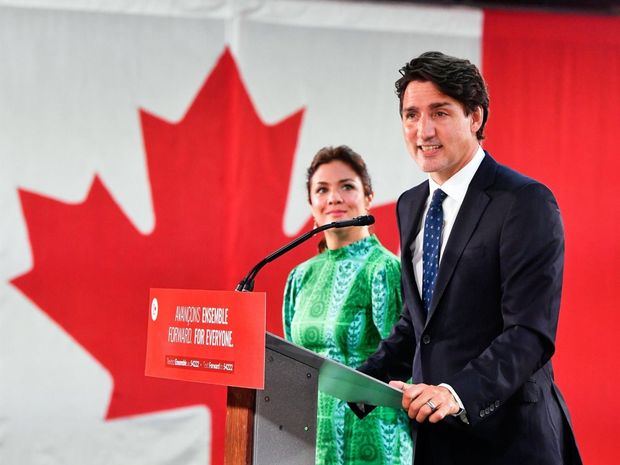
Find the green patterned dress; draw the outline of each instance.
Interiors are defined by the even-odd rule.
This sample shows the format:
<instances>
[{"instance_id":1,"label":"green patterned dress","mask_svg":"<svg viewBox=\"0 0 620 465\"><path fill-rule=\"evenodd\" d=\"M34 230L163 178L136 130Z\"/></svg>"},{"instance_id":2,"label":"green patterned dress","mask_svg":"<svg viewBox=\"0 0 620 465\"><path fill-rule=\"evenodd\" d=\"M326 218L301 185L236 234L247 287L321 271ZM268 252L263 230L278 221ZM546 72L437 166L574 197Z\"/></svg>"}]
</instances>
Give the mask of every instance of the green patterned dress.
<instances>
[{"instance_id":1,"label":"green patterned dress","mask_svg":"<svg viewBox=\"0 0 620 465\"><path fill-rule=\"evenodd\" d=\"M297 266L288 277L283 304L285 337L295 343L351 367L357 367L375 351L381 339L387 337L400 314L402 300L400 290L400 265L398 259L380 244L374 235L336 250L328 250ZM342 401L319 391L317 422L317 440L316 463L321 465L352 464L410 465L412 450L408 418L404 411L380 407L375 409L362 421Z\"/></svg>"}]
</instances>

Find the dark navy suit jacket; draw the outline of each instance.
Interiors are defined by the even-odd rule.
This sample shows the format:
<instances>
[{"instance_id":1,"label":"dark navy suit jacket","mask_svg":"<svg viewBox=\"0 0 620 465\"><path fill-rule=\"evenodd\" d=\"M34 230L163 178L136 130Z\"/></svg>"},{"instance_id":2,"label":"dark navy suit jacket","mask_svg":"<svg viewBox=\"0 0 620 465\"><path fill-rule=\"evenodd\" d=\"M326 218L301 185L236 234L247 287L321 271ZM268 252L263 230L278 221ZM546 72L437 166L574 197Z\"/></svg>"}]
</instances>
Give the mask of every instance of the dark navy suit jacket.
<instances>
[{"instance_id":1,"label":"dark navy suit jacket","mask_svg":"<svg viewBox=\"0 0 620 465\"><path fill-rule=\"evenodd\" d=\"M434 425L413 423L416 464L508 465L581 464L565 404L555 383L550 359L554 352L562 283L564 252L563 227L558 207L553 195L545 186L497 163L487 153L468 189L442 256L430 309L427 317L416 285L412 262L412 248L421 224L425 203L429 194L428 181L406 191L399 199L397 206L402 255L403 314L391 334L359 370L384 381L395 379L432 384L449 383L464 403L469 425L454 416Z\"/></svg>"}]
</instances>

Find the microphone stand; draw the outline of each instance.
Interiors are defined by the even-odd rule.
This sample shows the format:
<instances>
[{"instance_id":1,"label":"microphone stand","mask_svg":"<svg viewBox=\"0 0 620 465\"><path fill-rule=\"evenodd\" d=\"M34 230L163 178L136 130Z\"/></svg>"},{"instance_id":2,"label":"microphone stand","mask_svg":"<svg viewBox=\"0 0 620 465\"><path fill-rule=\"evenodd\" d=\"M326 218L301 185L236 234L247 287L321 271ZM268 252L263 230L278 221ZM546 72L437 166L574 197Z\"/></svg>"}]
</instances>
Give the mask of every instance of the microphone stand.
<instances>
[{"instance_id":1,"label":"microphone stand","mask_svg":"<svg viewBox=\"0 0 620 465\"><path fill-rule=\"evenodd\" d=\"M339 228L355 226L364 226L373 224L376 221L372 215L364 215L345 221L329 223L318 227L302 235L285 245L266 257L253 267L251 271L240 281L235 290L243 292L249 292L253 291L254 285L254 280L258 272L268 263L274 260L315 235L326 230L334 228Z\"/></svg>"}]
</instances>

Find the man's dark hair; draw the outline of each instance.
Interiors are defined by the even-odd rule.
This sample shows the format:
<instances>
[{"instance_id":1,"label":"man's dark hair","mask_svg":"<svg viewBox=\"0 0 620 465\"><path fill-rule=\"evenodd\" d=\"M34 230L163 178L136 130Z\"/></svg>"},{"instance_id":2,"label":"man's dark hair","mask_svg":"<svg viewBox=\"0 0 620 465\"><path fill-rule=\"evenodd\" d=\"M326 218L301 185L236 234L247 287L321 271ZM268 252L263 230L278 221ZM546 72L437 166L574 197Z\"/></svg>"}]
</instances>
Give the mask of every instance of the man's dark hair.
<instances>
[{"instance_id":1,"label":"man's dark hair","mask_svg":"<svg viewBox=\"0 0 620 465\"><path fill-rule=\"evenodd\" d=\"M483 118L481 126L476 134L478 140L484 139L484 128L488 118L489 98L485 82L477 67L467 60L446 55L440 52L433 51L424 53L413 59L398 71L403 76L395 82L396 92L400 102L399 107L402 116L403 95L409 83L413 81L432 82L444 94L456 100L462 104L466 115L470 114L480 106L483 110Z\"/></svg>"}]
</instances>

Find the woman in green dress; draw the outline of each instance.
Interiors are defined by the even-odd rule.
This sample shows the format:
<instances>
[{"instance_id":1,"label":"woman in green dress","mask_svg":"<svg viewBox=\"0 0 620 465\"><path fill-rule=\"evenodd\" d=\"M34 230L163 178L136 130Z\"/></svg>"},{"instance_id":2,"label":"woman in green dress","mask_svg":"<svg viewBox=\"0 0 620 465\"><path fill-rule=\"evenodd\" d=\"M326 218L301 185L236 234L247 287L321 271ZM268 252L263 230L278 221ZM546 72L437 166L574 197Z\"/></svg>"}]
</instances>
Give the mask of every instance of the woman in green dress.
<instances>
[{"instance_id":1,"label":"woman in green dress","mask_svg":"<svg viewBox=\"0 0 620 465\"><path fill-rule=\"evenodd\" d=\"M365 226L327 230L319 247L320 253L292 270L287 280L283 308L285 338L295 343L351 367L357 367L376 349L381 339L387 337L399 317L402 301L400 290L400 265L398 259L380 244L377 238ZM412 449L408 418L404 411L381 407L377 408L363 420L359 420L343 401L319 392L317 420L317 438L316 463L322 465L340 464L353 465L361 464L410 465ZM345 220L367 214L373 197L372 187L365 163L359 155L346 146L322 148L315 156L307 172L308 200L316 225Z\"/></svg>"}]
</instances>

